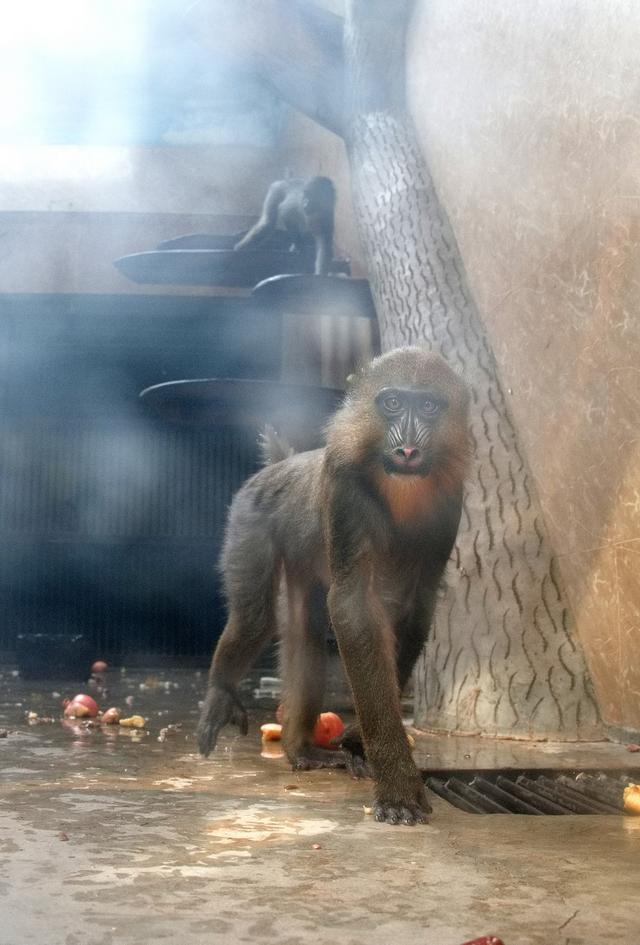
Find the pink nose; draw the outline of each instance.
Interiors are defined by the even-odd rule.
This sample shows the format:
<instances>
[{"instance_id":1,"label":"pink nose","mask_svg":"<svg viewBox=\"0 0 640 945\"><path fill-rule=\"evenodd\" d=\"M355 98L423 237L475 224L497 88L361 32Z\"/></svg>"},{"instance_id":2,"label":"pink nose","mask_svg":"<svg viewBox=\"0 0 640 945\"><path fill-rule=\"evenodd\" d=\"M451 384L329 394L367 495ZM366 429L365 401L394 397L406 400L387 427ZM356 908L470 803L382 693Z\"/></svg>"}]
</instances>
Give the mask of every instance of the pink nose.
<instances>
[{"instance_id":1,"label":"pink nose","mask_svg":"<svg viewBox=\"0 0 640 945\"><path fill-rule=\"evenodd\" d=\"M417 448L413 447L403 447L402 452L407 460L409 460L417 456L418 452Z\"/></svg>"}]
</instances>

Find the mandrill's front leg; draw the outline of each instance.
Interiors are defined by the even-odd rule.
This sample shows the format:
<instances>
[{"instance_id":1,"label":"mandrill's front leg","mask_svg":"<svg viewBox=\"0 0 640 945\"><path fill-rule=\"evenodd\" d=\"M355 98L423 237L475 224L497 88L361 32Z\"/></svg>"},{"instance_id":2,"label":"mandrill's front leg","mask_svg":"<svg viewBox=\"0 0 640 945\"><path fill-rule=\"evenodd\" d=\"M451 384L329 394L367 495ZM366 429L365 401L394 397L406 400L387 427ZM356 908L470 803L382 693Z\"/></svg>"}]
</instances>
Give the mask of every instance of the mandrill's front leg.
<instances>
[{"instance_id":1,"label":"mandrill's front leg","mask_svg":"<svg viewBox=\"0 0 640 945\"><path fill-rule=\"evenodd\" d=\"M399 695L401 696L410 678L417 660L427 639L436 600L437 583L429 573L424 573L419 580L412 609L408 615L396 625L394 634L396 669ZM350 775L355 779L370 778L373 774L367 756L358 722L347 725L343 734L334 743L344 752L346 768Z\"/></svg>"},{"instance_id":2,"label":"mandrill's front leg","mask_svg":"<svg viewBox=\"0 0 640 945\"><path fill-rule=\"evenodd\" d=\"M334 573L328 600L331 618L353 694L367 760L375 781L374 816L378 821L411 825L425 822L430 809L422 779L413 760L402 722L395 655L393 630L386 620L382 606L374 596L370 562L360 555L356 562L340 568Z\"/></svg>"}]
</instances>

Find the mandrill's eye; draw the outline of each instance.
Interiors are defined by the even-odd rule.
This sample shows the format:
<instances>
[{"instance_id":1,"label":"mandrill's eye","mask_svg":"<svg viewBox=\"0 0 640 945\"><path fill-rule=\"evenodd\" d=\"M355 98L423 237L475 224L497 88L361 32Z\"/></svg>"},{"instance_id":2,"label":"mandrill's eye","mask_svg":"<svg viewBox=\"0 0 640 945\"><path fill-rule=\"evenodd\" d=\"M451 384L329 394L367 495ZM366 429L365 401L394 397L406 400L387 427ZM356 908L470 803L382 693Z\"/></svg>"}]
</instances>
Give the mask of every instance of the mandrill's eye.
<instances>
[{"instance_id":1,"label":"mandrill's eye","mask_svg":"<svg viewBox=\"0 0 640 945\"><path fill-rule=\"evenodd\" d=\"M433 400L427 398L422 402L421 409L424 414L431 416L435 415L440 409L440 405L437 401Z\"/></svg>"},{"instance_id":2,"label":"mandrill's eye","mask_svg":"<svg viewBox=\"0 0 640 945\"><path fill-rule=\"evenodd\" d=\"M384 408L391 413L396 412L400 409L402 405L399 397L393 394L384 398L383 403Z\"/></svg>"}]
</instances>

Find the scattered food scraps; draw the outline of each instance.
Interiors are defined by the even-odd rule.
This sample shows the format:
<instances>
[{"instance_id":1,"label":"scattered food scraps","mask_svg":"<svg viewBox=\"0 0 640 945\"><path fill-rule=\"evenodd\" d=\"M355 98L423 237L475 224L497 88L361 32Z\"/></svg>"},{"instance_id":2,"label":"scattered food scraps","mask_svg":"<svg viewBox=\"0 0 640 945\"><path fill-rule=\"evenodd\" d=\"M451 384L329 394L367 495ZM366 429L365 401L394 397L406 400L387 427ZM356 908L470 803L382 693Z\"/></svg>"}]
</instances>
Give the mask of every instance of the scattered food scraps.
<instances>
[{"instance_id":1,"label":"scattered food scraps","mask_svg":"<svg viewBox=\"0 0 640 945\"><path fill-rule=\"evenodd\" d=\"M64 707L64 713L65 717L72 718L97 717L99 710L97 702L90 696L86 694L77 694L70 700L65 700ZM87 710L82 712L82 707Z\"/></svg>"},{"instance_id":2,"label":"scattered food scraps","mask_svg":"<svg viewBox=\"0 0 640 945\"><path fill-rule=\"evenodd\" d=\"M0 738L4 738L8 737L8 730L4 729L0 729Z\"/></svg>"},{"instance_id":3,"label":"scattered food scraps","mask_svg":"<svg viewBox=\"0 0 640 945\"><path fill-rule=\"evenodd\" d=\"M139 729L143 728L146 724L145 718L139 715L133 715L131 717L119 720L119 725L126 728L135 728Z\"/></svg>"},{"instance_id":4,"label":"scattered food scraps","mask_svg":"<svg viewBox=\"0 0 640 945\"><path fill-rule=\"evenodd\" d=\"M160 742L164 742L168 734L178 732L182 729L182 723L177 723L175 724L170 724L165 727L161 729L157 740Z\"/></svg>"},{"instance_id":5,"label":"scattered food scraps","mask_svg":"<svg viewBox=\"0 0 640 945\"><path fill-rule=\"evenodd\" d=\"M78 719L85 718L89 718L91 715L90 709L85 705L81 703L69 703L64 710L64 714L65 718L73 718Z\"/></svg>"},{"instance_id":6,"label":"scattered food scraps","mask_svg":"<svg viewBox=\"0 0 640 945\"><path fill-rule=\"evenodd\" d=\"M317 843L315 843L312 845L312 849L314 850L318 850L322 849L321 845Z\"/></svg>"},{"instance_id":7,"label":"scattered food scraps","mask_svg":"<svg viewBox=\"0 0 640 945\"><path fill-rule=\"evenodd\" d=\"M338 714L331 712L324 712L319 715L313 733L314 744L319 747L326 748L330 748L334 739L338 738L343 734L345 727L343 722Z\"/></svg>"},{"instance_id":8,"label":"scattered food scraps","mask_svg":"<svg viewBox=\"0 0 640 945\"><path fill-rule=\"evenodd\" d=\"M58 836L61 841L68 841L69 837L67 833L63 831L61 832L60 832Z\"/></svg>"},{"instance_id":9,"label":"scattered food scraps","mask_svg":"<svg viewBox=\"0 0 640 945\"><path fill-rule=\"evenodd\" d=\"M262 740L262 749L260 754L262 758L266 758L271 760L276 759L280 759L284 757L284 753L279 742L269 741Z\"/></svg>"},{"instance_id":10,"label":"scattered food scraps","mask_svg":"<svg viewBox=\"0 0 640 945\"><path fill-rule=\"evenodd\" d=\"M624 802L624 810L631 813L640 814L640 784L630 783L624 790L623 794Z\"/></svg>"},{"instance_id":11,"label":"scattered food scraps","mask_svg":"<svg viewBox=\"0 0 640 945\"><path fill-rule=\"evenodd\" d=\"M105 661L101 660L96 660L91 667L91 672L94 674L101 674L105 673L108 669L108 665Z\"/></svg>"},{"instance_id":12,"label":"scattered food scraps","mask_svg":"<svg viewBox=\"0 0 640 945\"><path fill-rule=\"evenodd\" d=\"M122 714L120 709L116 707L111 707L105 711L102 715L101 720L102 723L108 725L114 725L119 723Z\"/></svg>"},{"instance_id":13,"label":"scattered food scraps","mask_svg":"<svg viewBox=\"0 0 640 945\"><path fill-rule=\"evenodd\" d=\"M287 791L292 791L299 790L299 785L295 784L287 784L289 785L285 785L284 790Z\"/></svg>"},{"instance_id":14,"label":"scattered food scraps","mask_svg":"<svg viewBox=\"0 0 640 945\"><path fill-rule=\"evenodd\" d=\"M45 724L51 724L57 722L57 720L51 717L45 716L40 716L35 712L31 711L26 713L26 717L29 725L33 725L42 723Z\"/></svg>"},{"instance_id":15,"label":"scattered food scraps","mask_svg":"<svg viewBox=\"0 0 640 945\"><path fill-rule=\"evenodd\" d=\"M640 752L640 745L636 744L629 744L626 750L629 752L633 753Z\"/></svg>"},{"instance_id":16,"label":"scattered food scraps","mask_svg":"<svg viewBox=\"0 0 640 945\"><path fill-rule=\"evenodd\" d=\"M316 746L324 748L331 748L334 740L340 737L346 728L340 716L332 712L323 712L318 717L313 734L313 741ZM277 723L266 723L261 726L262 741L276 741L282 738L284 711L283 705L281 703L276 710Z\"/></svg>"}]
</instances>

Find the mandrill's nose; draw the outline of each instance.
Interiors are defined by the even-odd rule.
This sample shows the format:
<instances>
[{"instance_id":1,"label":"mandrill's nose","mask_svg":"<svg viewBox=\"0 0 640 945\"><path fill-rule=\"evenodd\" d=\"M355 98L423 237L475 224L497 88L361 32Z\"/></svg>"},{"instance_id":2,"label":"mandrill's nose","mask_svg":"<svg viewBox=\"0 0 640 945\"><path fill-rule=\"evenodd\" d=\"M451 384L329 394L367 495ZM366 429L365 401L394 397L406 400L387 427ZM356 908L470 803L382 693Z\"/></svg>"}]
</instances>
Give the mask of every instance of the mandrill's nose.
<instances>
[{"instance_id":1,"label":"mandrill's nose","mask_svg":"<svg viewBox=\"0 0 640 945\"><path fill-rule=\"evenodd\" d=\"M388 467L388 471L411 475L428 475L429 471L429 464L427 460L427 456L419 447L411 446L398 446L393 449L389 458L390 462Z\"/></svg>"},{"instance_id":2,"label":"mandrill's nose","mask_svg":"<svg viewBox=\"0 0 640 945\"><path fill-rule=\"evenodd\" d=\"M394 452L399 458L403 458L409 462L418 458L421 452L415 447L409 446L399 447L394 450Z\"/></svg>"}]
</instances>

